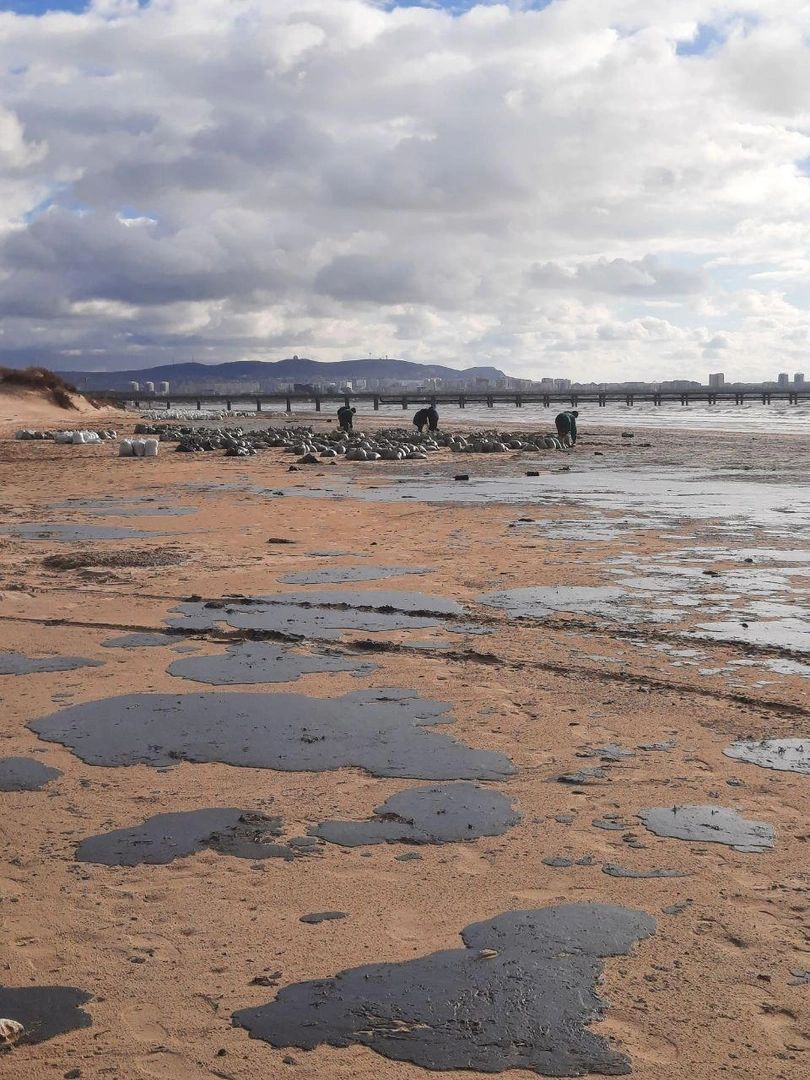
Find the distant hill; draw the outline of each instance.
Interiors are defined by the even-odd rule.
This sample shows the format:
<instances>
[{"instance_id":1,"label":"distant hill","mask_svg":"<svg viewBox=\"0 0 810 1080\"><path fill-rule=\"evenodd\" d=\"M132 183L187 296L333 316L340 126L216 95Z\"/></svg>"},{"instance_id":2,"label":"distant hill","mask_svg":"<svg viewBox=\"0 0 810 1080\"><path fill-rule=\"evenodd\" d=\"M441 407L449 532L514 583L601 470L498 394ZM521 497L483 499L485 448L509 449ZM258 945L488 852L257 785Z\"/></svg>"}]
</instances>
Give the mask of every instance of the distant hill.
<instances>
[{"instance_id":1,"label":"distant hill","mask_svg":"<svg viewBox=\"0 0 810 1080\"><path fill-rule=\"evenodd\" d=\"M217 364L183 363L111 372L81 371L61 373L82 390L127 389L130 382L167 381L177 390L182 386L192 391L202 391L218 383L260 385L280 380L304 384L313 381L339 383L356 379L421 380L429 378L441 378L457 382L481 378L496 380L506 377L501 370L490 367L475 367L459 370L440 365L424 364L394 359L362 359L328 363L302 358L291 358L275 362L242 361Z\"/></svg>"}]
</instances>

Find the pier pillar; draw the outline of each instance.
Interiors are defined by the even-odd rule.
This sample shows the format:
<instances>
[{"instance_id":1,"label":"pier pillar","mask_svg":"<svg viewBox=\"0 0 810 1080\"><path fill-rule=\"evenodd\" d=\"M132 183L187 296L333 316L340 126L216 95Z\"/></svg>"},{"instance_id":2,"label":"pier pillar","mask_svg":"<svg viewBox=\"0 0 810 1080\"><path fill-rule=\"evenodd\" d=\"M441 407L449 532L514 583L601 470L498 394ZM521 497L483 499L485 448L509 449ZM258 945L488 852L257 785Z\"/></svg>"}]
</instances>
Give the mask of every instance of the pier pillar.
<instances>
[{"instance_id":1,"label":"pier pillar","mask_svg":"<svg viewBox=\"0 0 810 1080\"><path fill-rule=\"evenodd\" d=\"M256 412L259 413L262 411L262 402L260 398L256 398Z\"/></svg>"},{"instance_id":2,"label":"pier pillar","mask_svg":"<svg viewBox=\"0 0 810 1080\"><path fill-rule=\"evenodd\" d=\"M350 395L348 394L344 394L344 404L347 408L351 406Z\"/></svg>"},{"instance_id":3,"label":"pier pillar","mask_svg":"<svg viewBox=\"0 0 810 1080\"><path fill-rule=\"evenodd\" d=\"M653 394L653 402L655 406L661 406L662 402L661 395L659 394Z\"/></svg>"},{"instance_id":4,"label":"pier pillar","mask_svg":"<svg viewBox=\"0 0 810 1080\"><path fill-rule=\"evenodd\" d=\"M380 400L379 395L375 395L373 401L373 407L375 411L379 411L380 405Z\"/></svg>"},{"instance_id":5,"label":"pier pillar","mask_svg":"<svg viewBox=\"0 0 810 1080\"><path fill-rule=\"evenodd\" d=\"M788 398L789 404L794 405L798 404L798 396L795 392L790 392Z\"/></svg>"},{"instance_id":6,"label":"pier pillar","mask_svg":"<svg viewBox=\"0 0 810 1080\"><path fill-rule=\"evenodd\" d=\"M227 399L226 400L226 410L230 412L231 410L232 412L232 404L231 400Z\"/></svg>"},{"instance_id":7,"label":"pier pillar","mask_svg":"<svg viewBox=\"0 0 810 1080\"><path fill-rule=\"evenodd\" d=\"M196 403L196 407L197 411L201 411L201 402L199 399Z\"/></svg>"},{"instance_id":8,"label":"pier pillar","mask_svg":"<svg viewBox=\"0 0 810 1080\"><path fill-rule=\"evenodd\" d=\"M771 404L771 394L768 392L762 392L762 404Z\"/></svg>"},{"instance_id":9,"label":"pier pillar","mask_svg":"<svg viewBox=\"0 0 810 1080\"><path fill-rule=\"evenodd\" d=\"M546 408L550 406L550 399L549 395L543 395L543 404Z\"/></svg>"},{"instance_id":10,"label":"pier pillar","mask_svg":"<svg viewBox=\"0 0 810 1080\"><path fill-rule=\"evenodd\" d=\"M460 395L458 404L460 409L464 409L466 406L466 399L464 395Z\"/></svg>"},{"instance_id":11,"label":"pier pillar","mask_svg":"<svg viewBox=\"0 0 810 1080\"><path fill-rule=\"evenodd\" d=\"M494 406L494 401L492 395L487 395L486 402L488 408L493 408Z\"/></svg>"},{"instance_id":12,"label":"pier pillar","mask_svg":"<svg viewBox=\"0 0 810 1080\"><path fill-rule=\"evenodd\" d=\"M689 398L687 393L682 392L680 396L681 406L688 406L689 402Z\"/></svg>"},{"instance_id":13,"label":"pier pillar","mask_svg":"<svg viewBox=\"0 0 810 1080\"><path fill-rule=\"evenodd\" d=\"M408 409L408 400L407 398L403 396L401 400L402 407L403 411Z\"/></svg>"},{"instance_id":14,"label":"pier pillar","mask_svg":"<svg viewBox=\"0 0 810 1080\"><path fill-rule=\"evenodd\" d=\"M516 407L520 408L523 404L522 395L518 394L517 394L515 398L515 403Z\"/></svg>"},{"instance_id":15,"label":"pier pillar","mask_svg":"<svg viewBox=\"0 0 810 1080\"><path fill-rule=\"evenodd\" d=\"M634 396L632 393L626 395L626 403L629 407L630 406L634 405Z\"/></svg>"},{"instance_id":16,"label":"pier pillar","mask_svg":"<svg viewBox=\"0 0 810 1080\"><path fill-rule=\"evenodd\" d=\"M321 399L317 394L314 399L315 407L315 411L320 413L321 409Z\"/></svg>"},{"instance_id":17,"label":"pier pillar","mask_svg":"<svg viewBox=\"0 0 810 1080\"><path fill-rule=\"evenodd\" d=\"M167 397L166 402L166 410L168 411L171 407L170 401Z\"/></svg>"},{"instance_id":18,"label":"pier pillar","mask_svg":"<svg viewBox=\"0 0 810 1080\"><path fill-rule=\"evenodd\" d=\"M599 407L605 407L606 403L606 396L603 392L598 395L598 403Z\"/></svg>"},{"instance_id":19,"label":"pier pillar","mask_svg":"<svg viewBox=\"0 0 810 1080\"><path fill-rule=\"evenodd\" d=\"M288 414L292 412L292 409L291 400L288 396L286 399L286 408L285 410Z\"/></svg>"}]
</instances>

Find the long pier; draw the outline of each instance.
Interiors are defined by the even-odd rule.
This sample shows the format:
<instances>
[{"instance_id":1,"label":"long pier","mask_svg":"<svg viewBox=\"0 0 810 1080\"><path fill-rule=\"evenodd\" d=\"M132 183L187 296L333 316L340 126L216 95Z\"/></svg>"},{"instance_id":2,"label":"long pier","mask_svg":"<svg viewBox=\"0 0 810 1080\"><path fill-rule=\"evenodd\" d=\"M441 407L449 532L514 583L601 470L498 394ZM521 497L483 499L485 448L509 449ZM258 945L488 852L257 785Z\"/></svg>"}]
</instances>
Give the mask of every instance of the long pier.
<instances>
[{"instance_id":1,"label":"long pier","mask_svg":"<svg viewBox=\"0 0 810 1080\"><path fill-rule=\"evenodd\" d=\"M158 394L116 390L86 391L93 398L119 405L131 403L137 408L154 408L161 405L167 410L176 405L193 405L199 411L205 404L231 411L234 402L255 402L257 412L262 412L264 405L285 405L285 412L292 412L294 404L311 404L316 412L320 412L324 403L371 402L375 411L383 405L401 406L404 411L415 405L455 405L461 409L476 404L492 408L497 404L509 404L519 408L533 403L547 407L562 405L573 408L586 403L604 407L609 403L620 403L629 406L645 401L659 407L666 402L687 406L698 403L715 405L723 401L740 405L750 401L766 405L780 400L794 406L801 400L810 400L810 386L804 388L731 390L704 388L682 391L591 391L583 392L489 391L380 393L361 391L339 392L259 393L252 392L223 394L187 393Z\"/></svg>"}]
</instances>

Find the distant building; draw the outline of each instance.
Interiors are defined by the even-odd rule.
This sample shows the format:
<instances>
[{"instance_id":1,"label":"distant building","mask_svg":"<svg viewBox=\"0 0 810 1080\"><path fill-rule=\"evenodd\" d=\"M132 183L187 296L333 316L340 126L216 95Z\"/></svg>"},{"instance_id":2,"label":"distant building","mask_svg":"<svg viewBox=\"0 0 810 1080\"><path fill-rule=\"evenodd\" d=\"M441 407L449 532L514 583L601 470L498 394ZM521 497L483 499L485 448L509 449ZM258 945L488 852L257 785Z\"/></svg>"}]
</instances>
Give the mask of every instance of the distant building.
<instances>
[{"instance_id":1,"label":"distant building","mask_svg":"<svg viewBox=\"0 0 810 1080\"><path fill-rule=\"evenodd\" d=\"M145 390L147 393L154 394L155 390L155 385L153 381L146 381L144 385Z\"/></svg>"},{"instance_id":2,"label":"distant building","mask_svg":"<svg viewBox=\"0 0 810 1080\"><path fill-rule=\"evenodd\" d=\"M794 374L794 385L797 387L801 387L805 385L805 373L798 372Z\"/></svg>"},{"instance_id":3,"label":"distant building","mask_svg":"<svg viewBox=\"0 0 810 1080\"><path fill-rule=\"evenodd\" d=\"M725 380L724 373L713 373L709 374L709 380L708 384L710 388L723 387Z\"/></svg>"},{"instance_id":4,"label":"distant building","mask_svg":"<svg viewBox=\"0 0 810 1080\"><path fill-rule=\"evenodd\" d=\"M129 383L129 387L132 392L137 393L140 391L140 385L138 381L132 381Z\"/></svg>"},{"instance_id":5,"label":"distant building","mask_svg":"<svg viewBox=\"0 0 810 1080\"><path fill-rule=\"evenodd\" d=\"M571 380L563 378L553 379L553 386L555 391L565 391L571 388Z\"/></svg>"},{"instance_id":6,"label":"distant building","mask_svg":"<svg viewBox=\"0 0 810 1080\"><path fill-rule=\"evenodd\" d=\"M161 381L159 388L159 393L164 396L168 396L170 391L170 385L168 381Z\"/></svg>"},{"instance_id":7,"label":"distant building","mask_svg":"<svg viewBox=\"0 0 810 1080\"><path fill-rule=\"evenodd\" d=\"M779 373L777 377L777 385L781 388L785 388L789 386L790 379L788 373Z\"/></svg>"}]
</instances>

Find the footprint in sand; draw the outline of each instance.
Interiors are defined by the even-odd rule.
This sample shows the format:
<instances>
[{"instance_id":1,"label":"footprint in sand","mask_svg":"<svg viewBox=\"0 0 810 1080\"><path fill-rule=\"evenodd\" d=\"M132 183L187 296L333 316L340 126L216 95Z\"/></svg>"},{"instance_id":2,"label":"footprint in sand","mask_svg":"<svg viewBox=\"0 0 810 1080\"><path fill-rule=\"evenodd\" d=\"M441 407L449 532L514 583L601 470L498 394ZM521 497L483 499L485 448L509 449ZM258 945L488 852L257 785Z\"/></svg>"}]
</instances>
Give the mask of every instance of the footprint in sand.
<instances>
[{"instance_id":1,"label":"footprint in sand","mask_svg":"<svg viewBox=\"0 0 810 1080\"><path fill-rule=\"evenodd\" d=\"M594 1029L616 1041L620 1047L633 1061L662 1066L670 1064L678 1058L678 1049L675 1043L665 1036L655 1034L645 1029L620 1009L612 1008L607 1023L602 1027Z\"/></svg>"},{"instance_id":2,"label":"footprint in sand","mask_svg":"<svg viewBox=\"0 0 810 1080\"><path fill-rule=\"evenodd\" d=\"M149 1080L211 1080L212 1074L210 1070L186 1060L180 1055L176 1053L166 1051L137 1059L134 1063L138 1075Z\"/></svg>"},{"instance_id":3,"label":"footprint in sand","mask_svg":"<svg viewBox=\"0 0 810 1080\"><path fill-rule=\"evenodd\" d=\"M120 1017L123 1027L136 1041L153 1044L161 1044L165 1042L168 1035L168 1030L160 1021L161 1011L155 1006L144 1004L136 1004L125 1007L121 1012Z\"/></svg>"}]
</instances>

